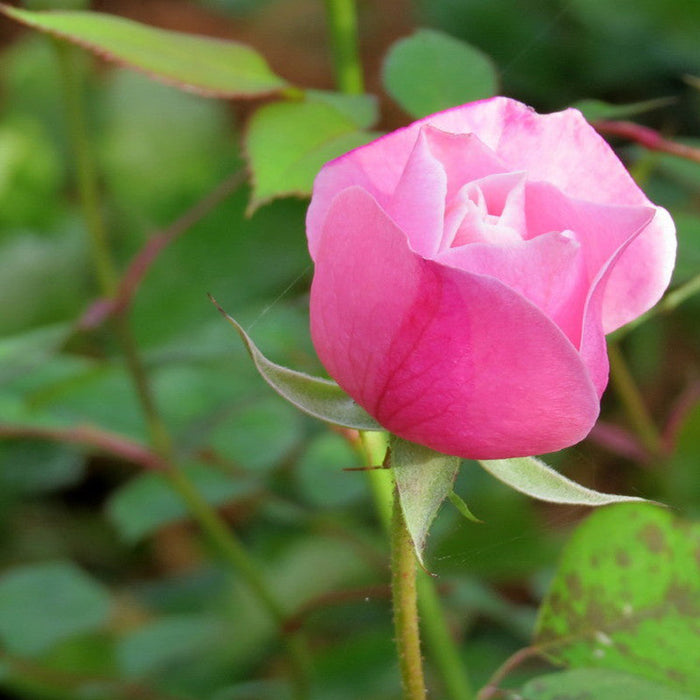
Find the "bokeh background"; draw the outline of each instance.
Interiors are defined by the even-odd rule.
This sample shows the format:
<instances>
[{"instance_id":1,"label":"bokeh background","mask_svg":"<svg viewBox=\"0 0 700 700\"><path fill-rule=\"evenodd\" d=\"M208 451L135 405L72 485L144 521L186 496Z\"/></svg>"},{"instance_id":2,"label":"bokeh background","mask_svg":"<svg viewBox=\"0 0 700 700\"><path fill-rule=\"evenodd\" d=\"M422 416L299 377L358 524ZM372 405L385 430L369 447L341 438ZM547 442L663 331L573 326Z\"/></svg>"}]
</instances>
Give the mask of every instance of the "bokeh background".
<instances>
[{"instance_id":1,"label":"bokeh background","mask_svg":"<svg viewBox=\"0 0 700 700\"><path fill-rule=\"evenodd\" d=\"M277 632L241 580L218 563L165 481L133 461L58 439L33 439L31 430L65 432L80 426L95 426L134 442L147 441L144 420L121 356L107 328L78 326L99 295L78 203L55 56L49 40L0 17L0 685L2 698L126 698L236 700L284 697L284 659ZM342 471L362 463L345 436L300 414L272 393L257 375L237 338L206 298L208 292L241 321L269 357L298 369L321 373L308 336L307 291L312 271L304 238L304 199L277 200L246 216L249 188L244 183L162 252L139 287L131 313L133 329L162 414L190 477L238 534L284 603L291 624L306 630L314 653L318 698L384 700L399 697L388 587L387 546L362 472ZM368 90L380 97L382 130L404 125L409 117L382 91L382 59L391 44L420 26L438 28L481 49L497 64L502 92L546 112L593 99L619 105L653 101L632 118L679 142L700 145L700 4L695 0L360 0L361 49ZM197 98L80 53L92 140L111 245L122 270L149 237L169 226L228 176L246 167L239 140L257 103ZM675 308L664 310L616 340L617 378L605 394L601 422L587 441L547 459L565 474L591 487L661 500L687 519L700 514L700 297L690 297ZM465 462L456 489L485 524L475 525L446 505L433 528L427 552L452 630L478 687L511 652L528 645L538 606L567 537L585 511L533 503ZM158 26L244 41L264 54L275 71L295 84L332 90L333 79L323 3L318 0L100 1L89 6ZM670 209L678 226L679 256L673 289L696 277L700 261L700 165L620 140L612 142L652 200ZM627 369L654 426L645 430L620 394Z\"/></svg>"}]
</instances>

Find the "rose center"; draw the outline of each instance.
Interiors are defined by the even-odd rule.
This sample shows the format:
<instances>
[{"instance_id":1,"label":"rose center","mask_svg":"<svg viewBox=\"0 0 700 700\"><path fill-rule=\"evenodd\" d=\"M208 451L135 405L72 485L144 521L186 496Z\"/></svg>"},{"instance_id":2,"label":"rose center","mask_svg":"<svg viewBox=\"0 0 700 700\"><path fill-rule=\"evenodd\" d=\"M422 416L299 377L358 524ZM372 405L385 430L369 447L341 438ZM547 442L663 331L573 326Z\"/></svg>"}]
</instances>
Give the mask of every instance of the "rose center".
<instances>
[{"instance_id":1,"label":"rose center","mask_svg":"<svg viewBox=\"0 0 700 700\"><path fill-rule=\"evenodd\" d=\"M446 205L444 235L441 250L476 243L487 243L502 246L521 241L525 238L525 214L524 209L525 173L507 173L492 175L463 185Z\"/></svg>"}]
</instances>

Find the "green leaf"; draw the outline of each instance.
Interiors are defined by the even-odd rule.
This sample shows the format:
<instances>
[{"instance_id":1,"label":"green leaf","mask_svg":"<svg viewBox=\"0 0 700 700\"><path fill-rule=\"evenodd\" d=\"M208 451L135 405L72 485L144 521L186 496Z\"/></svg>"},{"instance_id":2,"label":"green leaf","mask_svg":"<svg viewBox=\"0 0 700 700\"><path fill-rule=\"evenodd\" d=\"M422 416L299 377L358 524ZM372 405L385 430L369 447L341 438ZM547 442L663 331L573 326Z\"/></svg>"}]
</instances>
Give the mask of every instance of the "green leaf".
<instances>
[{"instance_id":1,"label":"green leaf","mask_svg":"<svg viewBox=\"0 0 700 700\"><path fill-rule=\"evenodd\" d=\"M305 94L308 101L328 104L348 118L359 128L368 129L374 126L379 118L378 100L374 95L366 94L348 94L331 91L311 90L306 90Z\"/></svg>"},{"instance_id":2,"label":"green leaf","mask_svg":"<svg viewBox=\"0 0 700 700\"><path fill-rule=\"evenodd\" d=\"M687 523L674 517L667 511L648 504L636 504L613 507L595 512L578 529L564 551L557 573L540 612L535 639L536 645L556 662L576 667L600 667L631 673L688 692L700 694L700 665L697 658L698 630L700 626L700 525Z\"/></svg>"},{"instance_id":3,"label":"green leaf","mask_svg":"<svg viewBox=\"0 0 700 700\"><path fill-rule=\"evenodd\" d=\"M250 120L245 138L245 147L253 181L253 190L248 213L276 197L293 195L302 196L310 195L315 176L325 163L375 139L380 134L359 130L357 117L348 116L347 102L342 110L325 99L322 101L298 101L278 102L266 105L257 110Z\"/></svg>"},{"instance_id":4,"label":"green leaf","mask_svg":"<svg viewBox=\"0 0 700 700\"><path fill-rule=\"evenodd\" d=\"M75 635L95 630L107 621L110 611L110 597L105 589L68 561L16 567L7 571L0 578L0 638L10 653L30 656L42 653L59 641Z\"/></svg>"},{"instance_id":5,"label":"green leaf","mask_svg":"<svg viewBox=\"0 0 700 700\"><path fill-rule=\"evenodd\" d=\"M14 440L0 443L0 492L20 495L46 492L73 484L80 479L83 473L85 461L81 451L69 445L23 440Z\"/></svg>"},{"instance_id":6,"label":"green leaf","mask_svg":"<svg viewBox=\"0 0 700 700\"><path fill-rule=\"evenodd\" d=\"M135 477L112 494L107 505L107 515L125 541L134 543L169 523L186 518L188 514L187 508L170 486L163 475L155 473L147 473ZM187 476L203 497L212 505L220 505L228 501L252 494L257 488L255 483L238 477L234 479L214 469L199 465L189 465L183 469Z\"/></svg>"},{"instance_id":7,"label":"green leaf","mask_svg":"<svg viewBox=\"0 0 700 700\"><path fill-rule=\"evenodd\" d=\"M120 642L117 648L117 656L118 662L125 676L131 678L166 670L171 665L187 662L218 647L226 633L225 623L221 619L200 615L173 615L151 622L127 634Z\"/></svg>"},{"instance_id":8,"label":"green leaf","mask_svg":"<svg viewBox=\"0 0 700 700\"><path fill-rule=\"evenodd\" d=\"M214 303L222 314L236 330L243 341L260 375L277 393L302 411L322 420L345 427L360 430L382 430L380 425L345 393L335 382L296 371L277 364L267 359L255 345L243 328L212 299Z\"/></svg>"},{"instance_id":9,"label":"green leaf","mask_svg":"<svg viewBox=\"0 0 700 700\"><path fill-rule=\"evenodd\" d=\"M675 100L672 98L659 98L620 105L612 104L596 99L586 99L575 103L571 106L582 112L585 118L590 121L627 118L641 114L672 104Z\"/></svg>"},{"instance_id":10,"label":"green leaf","mask_svg":"<svg viewBox=\"0 0 700 700\"><path fill-rule=\"evenodd\" d=\"M519 691L518 696L522 700L579 700L583 697L598 700L641 700L645 699L662 700L692 700L698 698L636 676L609 670L584 668L549 674L532 679Z\"/></svg>"},{"instance_id":11,"label":"green leaf","mask_svg":"<svg viewBox=\"0 0 700 700\"><path fill-rule=\"evenodd\" d=\"M343 437L331 431L325 431L312 440L298 460L295 475L301 490L307 501L314 505L328 509L342 507L363 497L366 492L365 479L356 478L360 475L347 473L344 469L358 466L358 455Z\"/></svg>"},{"instance_id":12,"label":"green leaf","mask_svg":"<svg viewBox=\"0 0 700 700\"><path fill-rule=\"evenodd\" d=\"M393 437L391 441L391 466L394 476L406 525L412 539L419 562L424 566L423 553L429 529L443 501L451 492L461 462L460 458L444 455L428 448Z\"/></svg>"},{"instance_id":13,"label":"green leaf","mask_svg":"<svg viewBox=\"0 0 700 700\"><path fill-rule=\"evenodd\" d=\"M539 500L556 503L575 505L597 506L623 502L641 502L645 500L635 497L604 494L582 486L565 477L535 457L479 461L480 465L497 479L514 489Z\"/></svg>"},{"instance_id":14,"label":"green leaf","mask_svg":"<svg viewBox=\"0 0 700 700\"><path fill-rule=\"evenodd\" d=\"M248 46L239 43L155 28L124 18L95 12L77 11L32 12L0 4L0 10L8 16L33 28L78 44L102 57L144 72L157 79L183 89L212 97L255 97L278 92L289 85L283 79L273 73L262 56Z\"/></svg>"},{"instance_id":15,"label":"green leaf","mask_svg":"<svg viewBox=\"0 0 700 700\"><path fill-rule=\"evenodd\" d=\"M304 435L304 423L302 414L289 405L270 395L229 414L226 419L217 424L209 436L209 444L219 453L247 470L266 471L278 466L280 461L302 442Z\"/></svg>"},{"instance_id":16,"label":"green leaf","mask_svg":"<svg viewBox=\"0 0 700 700\"><path fill-rule=\"evenodd\" d=\"M385 59L383 74L384 83L388 92L413 117L421 117L472 101L494 96L498 90L498 79L494 65L488 57L476 48L447 34L435 30L421 29L409 37L400 40L391 47Z\"/></svg>"}]
</instances>

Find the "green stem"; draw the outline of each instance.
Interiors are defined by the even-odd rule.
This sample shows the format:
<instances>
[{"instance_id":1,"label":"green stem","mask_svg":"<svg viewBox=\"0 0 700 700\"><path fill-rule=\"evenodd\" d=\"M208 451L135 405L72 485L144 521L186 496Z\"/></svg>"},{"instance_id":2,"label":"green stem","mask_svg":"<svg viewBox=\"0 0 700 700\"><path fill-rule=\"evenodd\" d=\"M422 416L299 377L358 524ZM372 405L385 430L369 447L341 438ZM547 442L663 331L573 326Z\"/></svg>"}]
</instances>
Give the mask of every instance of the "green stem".
<instances>
[{"instance_id":1,"label":"green stem","mask_svg":"<svg viewBox=\"0 0 700 700\"><path fill-rule=\"evenodd\" d=\"M418 571L418 605L427 648L431 661L437 669L443 681L449 700L472 700L474 696L470 681L454 640L450 632L433 577L423 571ZM392 514L393 484L389 470L375 470L365 471L375 507L385 531L389 534L392 528ZM360 454L367 465L378 465L383 462L387 447L386 434L377 432L363 432L360 437Z\"/></svg>"},{"instance_id":2,"label":"green stem","mask_svg":"<svg viewBox=\"0 0 700 700\"><path fill-rule=\"evenodd\" d=\"M662 439L649 413L639 389L629 370L623 354L616 343L609 343L608 350L611 380L631 424L646 450L654 457L659 457L663 455Z\"/></svg>"},{"instance_id":3,"label":"green stem","mask_svg":"<svg viewBox=\"0 0 700 700\"><path fill-rule=\"evenodd\" d=\"M284 611L270 591L260 571L221 516L202 496L178 465L173 453L171 437L159 413L147 375L126 316L119 314L114 321L114 329L147 424L151 445L166 465L164 475L186 505L191 515L225 561L241 574L262 605L280 629L291 661L295 692L294 697L300 700L308 696L309 682L309 666L306 641L300 631L286 635L284 628L285 618ZM111 297L116 291L118 278L112 257L100 208L96 171L88 137L79 77L72 62L71 47L55 40L62 71L69 133L77 169L77 184L84 217L92 243L93 257L102 293Z\"/></svg>"},{"instance_id":4,"label":"green stem","mask_svg":"<svg viewBox=\"0 0 700 700\"><path fill-rule=\"evenodd\" d=\"M447 623L436 587L432 577L424 571L418 571L418 600L422 624L425 634L426 645L430 652L430 657L440 673L450 700L473 700L474 694L468 677Z\"/></svg>"},{"instance_id":5,"label":"green stem","mask_svg":"<svg viewBox=\"0 0 700 700\"><path fill-rule=\"evenodd\" d=\"M362 94L364 90L364 83L358 49L357 14L355 0L325 0L328 24L332 46L336 84L340 91L349 94Z\"/></svg>"},{"instance_id":6,"label":"green stem","mask_svg":"<svg viewBox=\"0 0 700 700\"><path fill-rule=\"evenodd\" d=\"M416 570L416 560L412 541L403 517L397 489L394 496L391 539L392 559L392 588L395 634L404 695L404 700L425 700L426 694L421 655L417 603Z\"/></svg>"},{"instance_id":7,"label":"green stem","mask_svg":"<svg viewBox=\"0 0 700 700\"><path fill-rule=\"evenodd\" d=\"M77 181L83 213L91 243L93 261L102 293L110 297L115 291L118 278L116 269L112 262L106 230L100 210L100 203L95 164L91 152L84 108L82 102L80 76L75 64L77 54L75 48L65 42L55 39L53 41L56 51L62 82L68 129L75 162Z\"/></svg>"}]
</instances>

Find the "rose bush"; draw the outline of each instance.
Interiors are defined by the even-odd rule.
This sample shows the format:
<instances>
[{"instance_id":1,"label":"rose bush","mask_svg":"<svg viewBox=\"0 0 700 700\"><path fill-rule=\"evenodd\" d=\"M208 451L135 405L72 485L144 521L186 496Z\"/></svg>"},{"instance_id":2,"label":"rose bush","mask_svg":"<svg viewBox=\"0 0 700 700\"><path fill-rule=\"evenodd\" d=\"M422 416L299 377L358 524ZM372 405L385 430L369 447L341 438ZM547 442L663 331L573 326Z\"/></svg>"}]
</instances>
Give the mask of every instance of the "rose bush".
<instances>
[{"instance_id":1,"label":"rose bush","mask_svg":"<svg viewBox=\"0 0 700 700\"><path fill-rule=\"evenodd\" d=\"M542 116L519 102L499 97L451 109L418 121L325 165L316 179L307 219L308 243L316 267L311 292L311 335L320 360L339 385L391 433L447 454L483 459L525 456L561 449L583 439L593 426L608 376L605 335L652 307L669 283L675 256L675 230L668 212L648 201L608 145L575 109Z\"/></svg>"}]
</instances>

